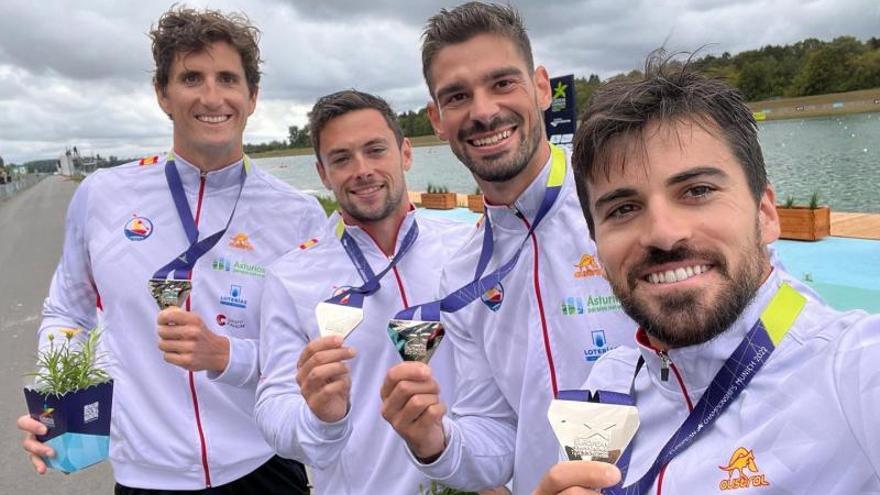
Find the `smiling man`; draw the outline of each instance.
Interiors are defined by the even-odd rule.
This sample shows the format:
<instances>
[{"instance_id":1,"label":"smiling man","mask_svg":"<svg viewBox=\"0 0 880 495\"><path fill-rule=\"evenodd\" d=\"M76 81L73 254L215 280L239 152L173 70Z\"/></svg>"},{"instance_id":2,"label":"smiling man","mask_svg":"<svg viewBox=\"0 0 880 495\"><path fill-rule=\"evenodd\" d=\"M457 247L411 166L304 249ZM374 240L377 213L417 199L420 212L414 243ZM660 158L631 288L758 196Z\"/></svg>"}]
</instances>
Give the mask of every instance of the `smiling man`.
<instances>
[{"instance_id":1,"label":"smiling man","mask_svg":"<svg viewBox=\"0 0 880 495\"><path fill-rule=\"evenodd\" d=\"M519 14L509 6L471 2L433 16L427 23L422 46L423 73L431 95L428 112L437 135L448 142L458 159L472 172L486 199L486 216L477 229L444 269L440 294L460 294L457 310L448 310L440 316L454 346L458 384L448 417L429 397L431 378L419 367L407 362L390 370L383 390L384 416L408 443L419 468L432 477L457 488L475 490L503 484L512 478L514 493L530 493L546 469L556 462L559 448L547 418L547 408L559 389L580 387L598 356L618 346L631 344L635 323L624 314L606 282L578 202L571 169L565 151L551 146L545 135L543 113L552 99L547 69L533 63L530 42ZM479 276L490 277L497 272L501 280L458 291Z\"/></svg>"},{"instance_id":2,"label":"smiling man","mask_svg":"<svg viewBox=\"0 0 880 495\"><path fill-rule=\"evenodd\" d=\"M156 68L154 85L158 103L173 123L173 149L166 155L95 172L79 186L69 208L62 258L51 284L38 334L41 347L64 328L93 329L98 324L96 302L103 311L102 339L114 385L110 457L119 494L156 493L305 493L308 489L302 464L278 457L260 435L252 417L258 373L259 303L267 265L303 240L326 219L316 201L253 167L241 149L246 121L255 109L260 79L257 31L243 16L180 8L165 13L151 33ZM24 445L38 473L47 470L41 457L53 455L52 449L36 440L33 434L44 434L47 427L25 415L19 419L19 427L27 432ZM192 287L161 313L148 285L168 286L169 282Z\"/></svg>"},{"instance_id":3,"label":"smiling man","mask_svg":"<svg viewBox=\"0 0 880 495\"><path fill-rule=\"evenodd\" d=\"M616 349L599 359L585 388L628 394L638 408L641 425L628 453L618 462L624 474L623 490L607 489L602 493L836 493L872 493L880 490L880 428L875 418L880 406L880 317L859 311L840 313L801 293L783 269L772 265L767 246L780 236L774 191L768 182L753 115L738 92L722 82L698 75L685 66L665 62L660 55L650 61L644 79L613 82L595 92L577 134L573 158L583 211L592 229L607 276L625 309L641 326L636 335L639 349ZM605 463L562 463L550 470L538 493L586 493L572 487L600 489L615 483L620 475Z\"/></svg>"},{"instance_id":4,"label":"smiling man","mask_svg":"<svg viewBox=\"0 0 880 495\"><path fill-rule=\"evenodd\" d=\"M400 310L436 297L440 266L464 240L472 226L417 216L406 194L405 172L411 168L412 150L391 109L383 99L352 89L319 98L310 115L317 170L325 186L334 192L340 211L330 217L322 233L270 266L263 303L260 361L263 379L258 388L256 419L267 440L283 456L311 464L317 494L415 494L430 488L430 481L409 463L403 442L379 416L381 406L379 393L386 370L402 360L388 333L389 322ZM429 392L448 399L454 388L451 346L443 342L428 365L419 365L424 372L438 377ZM335 313L355 311L361 315L345 327L352 332L346 337L325 334L318 312L327 305Z\"/></svg>"}]
</instances>

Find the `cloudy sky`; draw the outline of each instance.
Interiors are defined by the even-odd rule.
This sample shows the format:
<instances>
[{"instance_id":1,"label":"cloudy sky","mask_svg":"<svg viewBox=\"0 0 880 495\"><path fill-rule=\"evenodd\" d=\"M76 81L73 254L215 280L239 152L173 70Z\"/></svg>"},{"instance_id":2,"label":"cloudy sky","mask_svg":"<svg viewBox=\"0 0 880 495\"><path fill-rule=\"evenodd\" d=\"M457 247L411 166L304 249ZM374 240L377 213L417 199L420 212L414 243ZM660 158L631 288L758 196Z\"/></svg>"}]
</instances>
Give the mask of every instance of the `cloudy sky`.
<instances>
[{"instance_id":1,"label":"cloudy sky","mask_svg":"<svg viewBox=\"0 0 880 495\"><path fill-rule=\"evenodd\" d=\"M172 2L121 0L0 0L0 156L13 162L56 157L68 145L78 144L80 151L129 157L164 150L170 146L171 124L159 110L150 83L153 67L146 31ZM647 52L665 43L668 49L687 50L709 44L708 53L737 52L766 45L791 43L810 36L825 40L850 34L864 40L880 34L880 3L876 0L512 0L525 16L537 62L547 66L551 74L599 75L603 78L639 67ZM442 6L453 7L457 2L410 0L189 0L188 5L243 11L263 30L261 45L265 62L260 102L246 132L245 141L254 143L286 138L288 125L304 125L307 110L318 96L350 86L382 95L399 111L423 107L428 97L421 76L418 39L425 20Z\"/></svg>"}]
</instances>

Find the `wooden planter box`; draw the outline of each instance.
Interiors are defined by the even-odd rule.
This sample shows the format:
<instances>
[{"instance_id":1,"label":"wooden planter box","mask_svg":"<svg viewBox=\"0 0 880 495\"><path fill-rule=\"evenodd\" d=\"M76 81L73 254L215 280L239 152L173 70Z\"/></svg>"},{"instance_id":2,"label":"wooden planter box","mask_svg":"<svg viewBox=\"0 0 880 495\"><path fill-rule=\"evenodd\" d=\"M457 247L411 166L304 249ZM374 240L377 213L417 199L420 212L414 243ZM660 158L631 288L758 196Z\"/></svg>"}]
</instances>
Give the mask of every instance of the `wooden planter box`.
<instances>
[{"instance_id":1,"label":"wooden planter box","mask_svg":"<svg viewBox=\"0 0 880 495\"><path fill-rule=\"evenodd\" d=\"M456 193L421 193L421 201L422 207L432 209L452 209L456 207Z\"/></svg>"},{"instance_id":2,"label":"wooden planter box","mask_svg":"<svg viewBox=\"0 0 880 495\"><path fill-rule=\"evenodd\" d=\"M781 206L777 206L777 212L779 216L781 229L781 238L786 239L816 241L830 235L830 208L826 206L820 207L816 209L811 209L807 207L794 207L788 208Z\"/></svg>"},{"instance_id":3,"label":"wooden planter box","mask_svg":"<svg viewBox=\"0 0 880 495\"><path fill-rule=\"evenodd\" d=\"M476 213L484 213L484 202L482 194L471 194L467 196L467 205L469 210Z\"/></svg>"}]
</instances>

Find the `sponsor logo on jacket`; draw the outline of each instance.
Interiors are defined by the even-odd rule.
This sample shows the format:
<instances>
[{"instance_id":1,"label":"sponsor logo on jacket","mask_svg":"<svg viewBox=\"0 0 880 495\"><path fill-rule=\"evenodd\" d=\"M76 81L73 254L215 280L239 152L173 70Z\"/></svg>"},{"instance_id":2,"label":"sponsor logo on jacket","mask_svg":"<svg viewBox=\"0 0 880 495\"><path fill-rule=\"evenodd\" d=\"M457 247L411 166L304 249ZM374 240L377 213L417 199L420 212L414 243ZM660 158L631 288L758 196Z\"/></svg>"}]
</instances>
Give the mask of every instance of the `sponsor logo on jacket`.
<instances>
[{"instance_id":1,"label":"sponsor logo on jacket","mask_svg":"<svg viewBox=\"0 0 880 495\"><path fill-rule=\"evenodd\" d=\"M576 269L575 278L585 278L604 275L604 271L596 257L589 254L583 254L578 263L574 265Z\"/></svg>"},{"instance_id":2,"label":"sponsor logo on jacket","mask_svg":"<svg viewBox=\"0 0 880 495\"><path fill-rule=\"evenodd\" d=\"M218 326L223 327L228 326L237 329L241 329L245 327L245 323L244 320L231 318L228 317L224 314L221 313L216 315L216 321Z\"/></svg>"},{"instance_id":3,"label":"sponsor logo on jacket","mask_svg":"<svg viewBox=\"0 0 880 495\"><path fill-rule=\"evenodd\" d=\"M254 249L252 245L249 241L248 235L244 233L238 233L231 237L229 242L229 246L236 249L247 250L252 250Z\"/></svg>"},{"instance_id":4,"label":"sponsor logo on jacket","mask_svg":"<svg viewBox=\"0 0 880 495\"><path fill-rule=\"evenodd\" d=\"M242 297L242 288L238 285L231 285L229 293L226 295L220 295L220 303L224 305L241 308L247 308L247 300Z\"/></svg>"},{"instance_id":5,"label":"sponsor logo on jacket","mask_svg":"<svg viewBox=\"0 0 880 495\"><path fill-rule=\"evenodd\" d=\"M720 480L719 487L723 491L743 489L751 487L758 487L769 486L770 484L765 475L760 472L755 460L754 452L743 447L738 447L731 456L726 466L717 466L723 471L727 471L727 479Z\"/></svg>"},{"instance_id":6,"label":"sponsor logo on jacket","mask_svg":"<svg viewBox=\"0 0 880 495\"><path fill-rule=\"evenodd\" d=\"M241 274L258 277L265 277L266 271L264 267L256 264L252 264L240 261L234 261L225 257L221 257L214 260L211 267L215 270Z\"/></svg>"},{"instance_id":7,"label":"sponsor logo on jacket","mask_svg":"<svg viewBox=\"0 0 880 495\"><path fill-rule=\"evenodd\" d=\"M153 233L153 224L148 218L144 217L135 216L128 221L124 227L124 235L131 241L141 241L146 239Z\"/></svg>"},{"instance_id":8,"label":"sponsor logo on jacket","mask_svg":"<svg viewBox=\"0 0 880 495\"><path fill-rule=\"evenodd\" d=\"M621 308L619 300L613 295L597 295L593 296L569 296L564 299L561 304L561 311L564 316L573 316L582 315L586 313L598 313L612 311L619 311Z\"/></svg>"},{"instance_id":9,"label":"sponsor logo on jacket","mask_svg":"<svg viewBox=\"0 0 880 495\"><path fill-rule=\"evenodd\" d=\"M500 281L497 285L489 289L481 295L481 300L491 311L498 311L503 303L504 295L504 289Z\"/></svg>"},{"instance_id":10,"label":"sponsor logo on jacket","mask_svg":"<svg viewBox=\"0 0 880 495\"><path fill-rule=\"evenodd\" d=\"M592 347L584 349L584 359L588 362L593 362L597 360L605 353L617 347L618 346L609 346L604 330L600 329L598 330L593 330L591 334L593 345Z\"/></svg>"}]
</instances>

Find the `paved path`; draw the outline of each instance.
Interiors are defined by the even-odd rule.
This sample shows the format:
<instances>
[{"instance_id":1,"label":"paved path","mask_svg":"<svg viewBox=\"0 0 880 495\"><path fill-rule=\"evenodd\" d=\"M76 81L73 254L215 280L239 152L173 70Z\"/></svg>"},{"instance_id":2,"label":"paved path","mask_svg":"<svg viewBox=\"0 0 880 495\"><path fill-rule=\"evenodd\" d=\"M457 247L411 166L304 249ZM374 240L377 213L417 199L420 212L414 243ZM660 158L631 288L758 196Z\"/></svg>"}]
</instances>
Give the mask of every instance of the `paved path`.
<instances>
[{"instance_id":1,"label":"paved path","mask_svg":"<svg viewBox=\"0 0 880 495\"><path fill-rule=\"evenodd\" d=\"M35 331L39 322L40 309L56 265L60 258L66 209L77 183L55 176L50 176L32 187L0 203L0 318L0 494L78 495L112 494L113 487L112 474L109 464L105 463L68 476L52 471L43 476L36 475L20 446L21 435L15 426L15 419L26 412L22 388L24 381L21 375L34 370L36 342Z\"/></svg>"}]
</instances>

